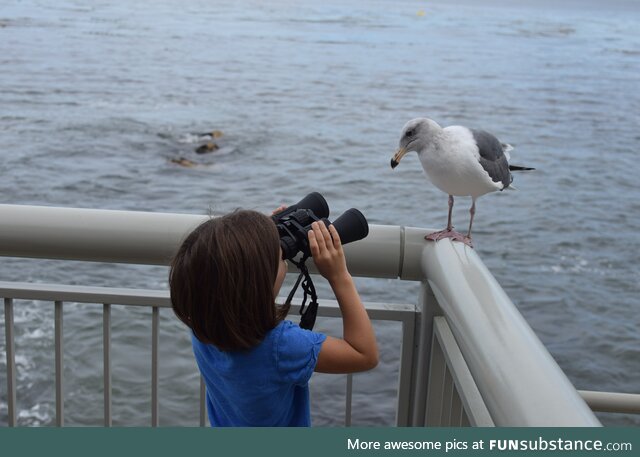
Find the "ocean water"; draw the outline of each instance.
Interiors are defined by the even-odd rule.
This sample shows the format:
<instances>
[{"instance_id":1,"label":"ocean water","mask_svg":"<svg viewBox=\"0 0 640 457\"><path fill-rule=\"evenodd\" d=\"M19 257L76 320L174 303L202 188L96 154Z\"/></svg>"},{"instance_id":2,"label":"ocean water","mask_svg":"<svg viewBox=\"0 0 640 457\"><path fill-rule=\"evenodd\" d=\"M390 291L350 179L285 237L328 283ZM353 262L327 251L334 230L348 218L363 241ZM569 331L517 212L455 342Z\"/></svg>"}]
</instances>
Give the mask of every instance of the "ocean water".
<instances>
[{"instance_id":1,"label":"ocean water","mask_svg":"<svg viewBox=\"0 0 640 457\"><path fill-rule=\"evenodd\" d=\"M443 125L459 124L485 129L514 145L513 162L538 169L515 177L516 191L484 196L478 200L474 232L476 250L578 389L640 393L640 216L638 148L640 132L640 5L632 1L500 1L269 1L97 1L3 0L0 9L0 197L1 203L220 214L242 207L267 211L316 190L325 194L334 215L357 206L372 223L441 228L446 224L447 197L427 182L415 154L408 155L393 172L389 166L403 124L413 117L429 116ZM51 425L55 419L52 303L15 301L19 424ZM69 304L65 308L65 409L67 425L102 424L102 335L100 306ZM113 412L115 425L144 425L150 422L150 310L113 307ZM0 280L127 287L167 288L167 268L2 258ZM168 310L161 310L160 412L162 425L197 425L198 378L185 329ZM354 425L393 425L401 329L393 324L376 323L382 362L375 371L354 376ZM312 381L312 412L314 425L339 426L343 422L345 376L315 375ZM400 281L357 279L365 301L415 303L419 285ZM4 324L0 327L0 426L7 423ZM220 150L199 156L194 151L202 142L198 132L221 130ZM457 198L453 221L461 231L468 222L468 199ZM640 417L600 414L606 425L640 425ZM316 328L339 335L339 323L321 319ZM179 157L195 163L192 168L173 163ZM330 293L318 278L321 295Z\"/></svg>"}]
</instances>

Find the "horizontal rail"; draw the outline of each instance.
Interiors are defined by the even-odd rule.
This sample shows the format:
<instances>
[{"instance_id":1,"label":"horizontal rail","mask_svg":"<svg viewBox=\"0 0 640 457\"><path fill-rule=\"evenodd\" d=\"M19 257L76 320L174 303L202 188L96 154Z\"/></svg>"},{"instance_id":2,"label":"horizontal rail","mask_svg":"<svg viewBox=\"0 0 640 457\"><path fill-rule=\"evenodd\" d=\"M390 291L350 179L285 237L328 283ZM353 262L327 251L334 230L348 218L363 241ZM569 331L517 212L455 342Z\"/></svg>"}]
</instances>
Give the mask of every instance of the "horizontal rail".
<instances>
[{"instance_id":1,"label":"horizontal rail","mask_svg":"<svg viewBox=\"0 0 640 457\"><path fill-rule=\"evenodd\" d=\"M171 304L169 291L152 289L112 288L106 287L10 282L0 281L0 297L24 300L53 301L85 303L137 306L170 308ZM366 302L365 306L371 319L379 320L396 321L412 323L417 309L416 305L408 304L392 304L372 302ZM331 317L337 317L341 315L338 303L334 300L319 299L318 316ZM293 303L291 307L292 312L299 312L299 304ZM286 298L280 297L278 302L284 302Z\"/></svg>"},{"instance_id":2,"label":"horizontal rail","mask_svg":"<svg viewBox=\"0 0 640 457\"><path fill-rule=\"evenodd\" d=\"M11 257L22 257L161 265L168 265L181 242L191 230L211 217L204 215L51 207L20 205L0 205L0 256ZM369 235L363 240L345 246L345 252L351 273L357 276L421 280L420 255L425 230L395 226L371 225ZM311 271L315 266L309 265Z\"/></svg>"},{"instance_id":3,"label":"horizontal rail","mask_svg":"<svg viewBox=\"0 0 640 457\"><path fill-rule=\"evenodd\" d=\"M633 414L640 414L640 394L623 393L588 391L582 390L579 393L592 410L599 412L607 412Z\"/></svg>"},{"instance_id":4,"label":"horizontal rail","mask_svg":"<svg viewBox=\"0 0 640 457\"><path fill-rule=\"evenodd\" d=\"M152 306L171 307L169 292L165 290L159 290L124 288L117 288L89 286L66 285L22 282L8 282L0 281L0 296L27 300L58 301L85 303L102 303L141 306Z\"/></svg>"}]
</instances>

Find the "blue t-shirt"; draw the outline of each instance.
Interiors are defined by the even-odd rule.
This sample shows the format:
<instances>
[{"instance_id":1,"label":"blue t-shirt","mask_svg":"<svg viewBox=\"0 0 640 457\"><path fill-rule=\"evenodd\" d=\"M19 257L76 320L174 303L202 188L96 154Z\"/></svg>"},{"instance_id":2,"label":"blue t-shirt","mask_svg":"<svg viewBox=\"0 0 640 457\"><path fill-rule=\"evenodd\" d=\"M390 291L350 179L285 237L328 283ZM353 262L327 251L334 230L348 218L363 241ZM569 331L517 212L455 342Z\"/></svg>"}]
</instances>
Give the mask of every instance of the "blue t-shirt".
<instances>
[{"instance_id":1,"label":"blue t-shirt","mask_svg":"<svg viewBox=\"0 0 640 457\"><path fill-rule=\"evenodd\" d=\"M270 426L310 426L310 411L308 382L314 371L322 344L327 337L323 334L303 329L286 319L269 332L258 346L245 351L222 351L210 344L203 344L192 334L192 342L194 355L206 385L206 401L209 419L212 426L244 426L249 427Z\"/></svg>"}]
</instances>

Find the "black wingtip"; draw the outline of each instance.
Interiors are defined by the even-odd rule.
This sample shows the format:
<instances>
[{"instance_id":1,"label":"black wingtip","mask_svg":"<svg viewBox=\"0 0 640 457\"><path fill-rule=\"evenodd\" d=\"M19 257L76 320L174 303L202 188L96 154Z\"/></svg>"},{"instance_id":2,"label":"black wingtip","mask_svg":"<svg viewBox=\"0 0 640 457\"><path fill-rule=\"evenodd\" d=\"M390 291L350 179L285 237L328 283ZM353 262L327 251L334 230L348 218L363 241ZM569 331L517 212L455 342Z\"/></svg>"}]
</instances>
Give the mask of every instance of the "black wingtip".
<instances>
[{"instance_id":1,"label":"black wingtip","mask_svg":"<svg viewBox=\"0 0 640 457\"><path fill-rule=\"evenodd\" d=\"M509 170L512 171L531 171L536 170L535 168L519 166L515 165L509 165Z\"/></svg>"}]
</instances>

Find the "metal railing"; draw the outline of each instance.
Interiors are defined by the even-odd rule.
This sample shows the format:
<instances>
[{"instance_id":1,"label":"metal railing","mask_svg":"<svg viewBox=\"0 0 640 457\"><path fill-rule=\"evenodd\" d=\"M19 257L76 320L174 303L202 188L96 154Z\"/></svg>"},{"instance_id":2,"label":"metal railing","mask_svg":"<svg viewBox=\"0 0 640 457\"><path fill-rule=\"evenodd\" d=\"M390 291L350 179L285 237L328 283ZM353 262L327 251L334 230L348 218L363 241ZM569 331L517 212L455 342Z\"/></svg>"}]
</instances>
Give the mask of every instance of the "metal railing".
<instances>
[{"instance_id":1,"label":"metal railing","mask_svg":"<svg viewBox=\"0 0 640 457\"><path fill-rule=\"evenodd\" d=\"M489 413L461 352L446 321L442 316L434 317L434 328L426 407L425 426L466 426L470 425L487 427L495 425Z\"/></svg>"},{"instance_id":2,"label":"metal railing","mask_svg":"<svg viewBox=\"0 0 640 457\"><path fill-rule=\"evenodd\" d=\"M417 309L404 321L397 418L398 425L414 425L455 424L513 426L595 426L601 424L473 250L461 244L448 241L427 244L424 239L425 229L372 225L367 239L345 246L349 268L353 275L378 278L396 278L421 282ZM185 235L208 217L178 214L0 205L0 256L44 258L146 264L167 264ZM81 301L52 286L43 299L57 301ZM114 292L103 290L90 301L96 303L113 303ZM368 308L372 316L390 312L387 304L380 309ZM5 299L5 321L13 312ZM0 291L6 297L11 296L10 285L4 285L5 289ZM336 306L326 308L328 315L339 313ZM134 292L127 301L144 300ZM105 330L105 345L110 335ZM347 398L351 388L347 380Z\"/></svg>"},{"instance_id":3,"label":"metal railing","mask_svg":"<svg viewBox=\"0 0 640 457\"><path fill-rule=\"evenodd\" d=\"M7 364L8 426L17 426L16 401L16 381L14 327L13 320L15 300L32 300L53 302L55 310L55 384L56 426L64 426L63 331L63 303L85 303L94 305L102 303L103 313L103 363L104 415L103 426L112 426L111 357L111 305L143 306L152 309L151 348L151 426L156 427L160 425L158 386L159 349L159 308L171 308L168 291L76 286L0 282L0 296L4 297ZM402 426L409 425L410 379L414 347L416 309L414 305L366 303L367 310L372 320L401 322L402 338L396 414L396 424ZM321 300L318 316L338 318L340 314L337 302L330 300ZM348 374L346 386L345 425L351 425L352 389L352 376ZM205 425L205 389L201 379L199 397L200 410L199 414L201 427ZM300 305L293 305L291 311L297 312Z\"/></svg>"}]
</instances>

